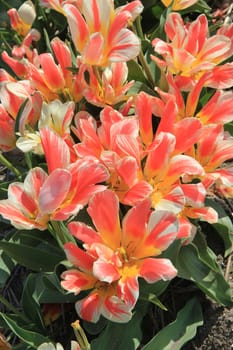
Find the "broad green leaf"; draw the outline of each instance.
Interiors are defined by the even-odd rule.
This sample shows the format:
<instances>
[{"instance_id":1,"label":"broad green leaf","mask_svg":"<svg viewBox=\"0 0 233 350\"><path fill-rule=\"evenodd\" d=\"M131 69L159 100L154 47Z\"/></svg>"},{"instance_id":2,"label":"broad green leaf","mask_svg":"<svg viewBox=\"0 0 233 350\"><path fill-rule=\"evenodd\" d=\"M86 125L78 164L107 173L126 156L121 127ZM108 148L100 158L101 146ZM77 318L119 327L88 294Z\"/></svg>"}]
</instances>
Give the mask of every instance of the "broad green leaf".
<instances>
[{"instance_id":1,"label":"broad green leaf","mask_svg":"<svg viewBox=\"0 0 233 350\"><path fill-rule=\"evenodd\" d=\"M11 274L12 269L14 268L15 264L9 256L8 256L3 250L0 255L0 290L4 287L7 280Z\"/></svg>"},{"instance_id":2,"label":"broad green leaf","mask_svg":"<svg viewBox=\"0 0 233 350\"><path fill-rule=\"evenodd\" d=\"M177 350L181 349L183 345L193 338L196 334L197 327L201 326L203 324L203 320L201 308L199 301L195 298L194 298L188 302L182 310L178 312L176 320L167 326L162 329L159 333L155 335L151 341L142 348L142 350Z\"/></svg>"},{"instance_id":3,"label":"broad green leaf","mask_svg":"<svg viewBox=\"0 0 233 350\"><path fill-rule=\"evenodd\" d=\"M216 210L218 214L218 221L216 224L212 224L212 226L223 240L225 248L225 256L227 256L231 253L232 249L233 239L233 224L229 216L224 209L222 205L213 200L207 199L206 202L207 205L210 206Z\"/></svg>"},{"instance_id":4,"label":"broad green leaf","mask_svg":"<svg viewBox=\"0 0 233 350\"><path fill-rule=\"evenodd\" d=\"M143 83L147 84L147 81L140 66L133 60L131 60L127 62L128 70L128 81L132 80L139 81Z\"/></svg>"},{"instance_id":5,"label":"broad green leaf","mask_svg":"<svg viewBox=\"0 0 233 350\"><path fill-rule=\"evenodd\" d=\"M142 2L145 10L146 9L152 7L157 3L157 0L142 0Z\"/></svg>"},{"instance_id":6,"label":"broad green leaf","mask_svg":"<svg viewBox=\"0 0 233 350\"><path fill-rule=\"evenodd\" d=\"M232 137L233 135L233 122L231 122L224 125L224 130L229 132L231 135Z\"/></svg>"},{"instance_id":7,"label":"broad green leaf","mask_svg":"<svg viewBox=\"0 0 233 350\"><path fill-rule=\"evenodd\" d=\"M39 330L43 333L45 330L45 328L40 306L39 301L37 294L36 282L38 277L37 274L30 274L27 278L25 282L22 297L22 302L23 310L25 314L31 321L37 325L38 330Z\"/></svg>"},{"instance_id":8,"label":"broad green leaf","mask_svg":"<svg viewBox=\"0 0 233 350\"><path fill-rule=\"evenodd\" d=\"M193 241L194 245L197 247L199 254L200 260L204 263L211 269L214 271L222 273L219 265L217 262L217 258L213 251L209 248L205 239L204 235L200 232L198 231L195 236L194 240Z\"/></svg>"},{"instance_id":9,"label":"broad green leaf","mask_svg":"<svg viewBox=\"0 0 233 350\"><path fill-rule=\"evenodd\" d=\"M232 306L233 304L231 296L231 291L229 285L226 281L221 271L221 269L217 272L209 267L205 260L201 255L196 246L189 244L188 246L184 246L180 249L179 256L177 260L176 266L178 270L178 276L185 279L193 281L201 290L211 298L221 304L225 306Z\"/></svg>"},{"instance_id":10,"label":"broad green leaf","mask_svg":"<svg viewBox=\"0 0 233 350\"><path fill-rule=\"evenodd\" d=\"M142 338L141 322L147 310L147 303L137 303L136 310L131 320L127 324L109 323L105 329L99 337L91 342L91 350L110 350L108 349L115 350L123 349L132 350L136 350L139 345Z\"/></svg>"},{"instance_id":11,"label":"broad green leaf","mask_svg":"<svg viewBox=\"0 0 233 350\"><path fill-rule=\"evenodd\" d=\"M11 258L15 260L20 264L32 270L39 271L53 271L55 267L58 263L64 259L64 255L53 252L50 248L50 252L43 249L32 247L28 245L2 241L0 241L0 249L3 249Z\"/></svg>"},{"instance_id":12,"label":"broad green leaf","mask_svg":"<svg viewBox=\"0 0 233 350\"><path fill-rule=\"evenodd\" d=\"M10 317L3 313L0 313L0 317L4 320L7 325L14 333L17 336L23 341L27 344L31 346L32 348L37 349L37 348L40 344L44 342L48 342L49 340L48 338L36 332L29 330L18 325L17 322Z\"/></svg>"},{"instance_id":13,"label":"broad green leaf","mask_svg":"<svg viewBox=\"0 0 233 350\"><path fill-rule=\"evenodd\" d=\"M140 280L140 288L139 299L141 300L145 300L156 305L157 306L166 311L167 310L165 306L161 303L158 297L160 295L165 291L168 286L170 282L171 281L159 281L153 284L149 284L144 280Z\"/></svg>"},{"instance_id":14,"label":"broad green leaf","mask_svg":"<svg viewBox=\"0 0 233 350\"><path fill-rule=\"evenodd\" d=\"M73 293L68 293L62 289L59 279L55 273L45 273L41 274L41 279L38 279L37 284L37 290L40 291L39 299L40 303L73 303L78 300L77 299L77 295L76 297Z\"/></svg>"},{"instance_id":15,"label":"broad green leaf","mask_svg":"<svg viewBox=\"0 0 233 350\"><path fill-rule=\"evenodd\" d=\"M134 84L129 90L127 94L130 95L136 95L141 91L143 91L149 94L149 95L156 96L156 95L155 91L150 88L145 84L139 81L136 81Z\"/></svg>"},{"instance_id":16,"label":"broad green leaf","mask_svg":"<svg viewBox=\"0 0 233 350\"><path fill-rule=\"evenodd\" d=\"M55 254L64 256L63 251L61 247L59 247L57 242L52 236L49 231L45 230L46 231L40 231L35 229L33 230L16 230L15 232L10 238L9 242L35 247L49 252L53 252Z\"/></svg>"},{"instance_id":17,"label":"broad green leaf","mask_svg":"<svg viewBox=\"0 0 233 350\"><path fill-rule=\"evenodd\" d=\"M221 238L222 238L223 242L224 242L225 252L224 256L227 257L230 253L231 255L232 250L233 240L233 231L231 232L229 232L229 228L227 226L220 223L217 223L212 225L213 227Z\"/></svg>"},{"instance_id":18,"label":"broad green leaf","mask_svg":"<svg viewBox=\"0 0 233 350\"><path fill-rule=\"evenodd\" d=\"M85 329L88 333L88 334L92 335L96 335L100 334L100 333L106 326L108 322L104 317L101 317L99 321L96 323L94 323L83 321L83 325Z\"/></svg>"}]
</instances>

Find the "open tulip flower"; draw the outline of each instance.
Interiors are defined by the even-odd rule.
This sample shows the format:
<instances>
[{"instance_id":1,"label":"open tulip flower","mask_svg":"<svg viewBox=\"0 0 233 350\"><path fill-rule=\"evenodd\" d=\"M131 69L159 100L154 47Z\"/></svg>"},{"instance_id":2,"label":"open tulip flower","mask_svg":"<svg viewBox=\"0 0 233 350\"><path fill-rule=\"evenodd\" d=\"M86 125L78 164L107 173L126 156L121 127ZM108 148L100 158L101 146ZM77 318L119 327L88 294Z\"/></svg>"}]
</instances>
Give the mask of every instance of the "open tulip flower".
<instances>
[{"instance_id":1,"label":"open tulip flower","mask_svg":"<svg viewBox=\"0 0 233 350\"><path fill-rule=\"evenodd\" d=\"M120 102L125 101L130 97L126 95L127 91L134 85L134 81L127 82L128 70L126 62L113 62L112 64L104 69L101 74L100 79L97 78L94 72L93 67L86 65L81 65L82 83L83 95L89 102L93 104L101 107L105 107L107 105L115 105ZM85 75L88 71L89 75L89 83L85 79Z\"/></svg>"},{"instance_id":2,"label":"open tulip flower","mask_svg":"<svg viewBox=\"0 0 233 350\"><path fill-rule=\"evenodd\" d=\"M191 89L194 83L198 81L205 71L211 71L214 67L228 58L232 55L231 44L231 40L227 35L218 34L209 37L208 26L208 22L206 17L203 13L193 22L190 25L184 24L182 17L177 13L170 13L167 18L165 26L165 31L170 42L167 43L157 37L152 42L155 52L163 57L163 60L154 56L152 57L162 70L168 70L171 74L175 75L181 89Z\"/></svg>"},{"instance_id":3,"label":"open tulip flower","mask_svg":"<svg viewBox=\"0 0 233 350\"><path fill-rule=\"evenodd\" d=\"M169 259L157 257L175 240L178 229L178 223L175 215L168 211L157 211L151 212L151 200L146 200L128 211L120 226L119 215L119 202L117 197L110 189L97 194L90 200L88 210L97 231L80 222L73 222L68 225L71 234L84 243L84 251L72 242L65 244L64 248L68 259L74 267L62 274L62 286L67 290L77 294L84 290L91 290L89 295L76 303L76 308L79 314L83 319L94 322L98 321L101 314L112 321L121 322L127 322L132 316L131 312L137 301L139 294L138 278L142 277L149 283L153 283L159 280L169 280L176 276L176 270Z\"/></svg>"},{"instance_id":4,"label":"open tulip flower","mask_svg":"<svg viewBox=\"0 0 233 350\"><path fill-rule=\"evenodd\" d=\"M64 4L63 8L66 15L74 44L77 50L80 54L83 62L93 66L106 66L111 62L127 61L134 58L138 55L140 48L140 42L137 36L127 28L128 24L134 20L142 11L143 7L140 1L136 0L119 8L119 10L114 10L114 4L112 0L88 0L83 2L79 9L74 5L68 3Z\"/></svg>"}]
</instances>

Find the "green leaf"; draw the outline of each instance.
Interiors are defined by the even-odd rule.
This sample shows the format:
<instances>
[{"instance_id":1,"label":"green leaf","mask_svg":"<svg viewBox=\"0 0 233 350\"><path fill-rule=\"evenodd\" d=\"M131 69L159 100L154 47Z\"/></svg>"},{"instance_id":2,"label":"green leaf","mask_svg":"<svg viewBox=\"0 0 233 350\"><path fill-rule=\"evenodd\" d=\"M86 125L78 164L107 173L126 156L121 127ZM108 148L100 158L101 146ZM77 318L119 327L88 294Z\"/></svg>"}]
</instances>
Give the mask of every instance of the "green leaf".
<instances>
[{"instance_id":1,"label":"green leaf","mask_svg":"<svg viewBox=\"0 0 233 350\"><path fill-rule=\"evenodd\" d=\"M142 338L141 322L147 310L147 303L138 303L136 307L136 311L131 320L127 324L109 323L105 329L98 338L91 342L91 350L110 350L108 349L115 350L123 349L132 350L136 350L139 345Z\"/></svg>"},{"instance_id":2,"label":"green leaf","mask_svg":"<svg viewBox=\"0 0 233 350\"><path fill-rule=\"evenodd\" d=\"M101 331L105 328L108 321L103 317L101 317L99 321L96 323L94 323L83 321L83 325L85 329L88 333L88 334L92 335L96 335L100 334Z\"/></svg>"},{"instance_id":3,"label":"green leaf","mask_svg":"<svg viewBox=\"0 0 233 350\"><path fill-rule=\"evenodd\" d=\"M20 264L32 270L39 271L53 271L55 267L58 263L64 259L64 255L58 253L53 251L50 246L50 251L48 250L32 247L30 245L14 243L10 242L0 241L0 249L3 249L11 258L15 260Z\"/></svg>"},{"instance_id":4,"label":"green leaf","mask_svg":"<svg viewBox=\"0 0 233 350\"><path fill-rule=\"evenodd\" d=\"M147 84L147 81L144 75L140 65L139 65L133 60L131 60L127 62L128 70L128 81L132 80L139 81L143 83Z\"/></svg>"},{"instance_id":5,"label":"green leaf","mask_svg":"<svg viewBox=\"0 0 233 350\"><path fill-rule=\"evenodd\" d=\"M212 226L223 240L225 248L225 257L229 255L230 254L232 250L233 238L233 224L229 216L226 212L223 207L223 205L221 205L215 201L210 199L206 199L206 204L216 210L218 214L218 222L214 224L212 224Z\"/></svg>"},{"instance_id":6,"label":"green leaf","mask_svg":"<svg viewBox=\"0 0 233 350\"><path fill-rule=\"evenodd\" d=\"M37 286L36 290L39 292L40 291L39 299L40 303L73 303L77 300L77 296L72 293L69 293L63 290L61 286L60 281L56 274L54 273L41 273L41 278L37 280Z\"/></svg>"},{"instance_id":7,"label":"green leaf","mask_svg":"<svg viewBox=\"0 0 233 350\"><path fill-rule=\"evenodd\" d=\"M228 227L227 226L220 223L217 223L212 225L213 227L222 239L224 243L225 251L225 252L224 256L227 257L230 253L231 255L232 250L233 240L233 231L231 232L230 232Z\"/></svg>"},{"instance_id":8,"label":"green leaf","mask_svg":"<svg viewBox=\"0 0 233 350\"><path fill-rule=\"evenodd\" d=\"M203 252L199 252L197 247L192 244L187 245L189 246L183 246L180 250L179 255L176 266L178 270L178 276L185 279L193 281L201 290L211 298L221 304L225 306L232 306L233 304L231 296L231 292L229 284L226 281L224 277L220 268L218 272L214 269L210 268L209 264L206 260L210 260L210 257L207 258Z\"/></svg>"},{"instance_id":9,"label":"green leaf","mask_svg":"<svg viewBox=\"0 0 233 350\"><path fill-rule=\"evenodd\" d=\"M198 231L195 236L194 240L193 241L194 245L197 247L201 261L202 261L212 270L218 273L219 272L221 272L221 270L217 262L217 258L213 251L209 248L205 239L204 235L200 232Z\"/></svg>"},{"instance_id":10,"label":"green leaf","mask_svg":"<svg viewBox=\"0 0 233 350\"><path fill-rule=\"evenodd\" d=\"M203 324L203 320L201 308L199 301L195 297L188 302L182 310L178 312L176 320L167 326L162 329L159 333L155 335L151 341L142 348L142 350L156 350L154 349L163 350L178 350L191 339L196 335L197 328Z\"/></svg>"},{"instance_id":11,"label":"green leaf","mask_svg":"<svg viewBox=\"0 0 233 350\"><path fill-rule=\"evenodd\" d=\"M0 255L0 290L4 287L7 280L11 274L11 272L15 266L15 264L10 258L3 250Z\"/></svg>"},{"instance_id":12,"label":"green leaf","mask_svg":"<svg viewBox=\"0 0 233 350\"><path fill-rule=\"evenodd\" d=\"M4 320L7 325L13 332L18 337L27 344L31 346L36 349L40 344L44 342L48 342L49 340L48 338L36 332L29 330L18 325L15 320L14 320L9 316L5 315L4 313L0 313L0 317Z\"/></svg>"},{"instance_id":13,"label":"green leaf","mask_svg":"<svg viewBox=\"0 0 233 350\"><path fill-rule=\"evenodd\" d=\"M151 89L145 84L139 81L136 81L134 84L129 90L127 94L130 95L136 95L141 91L143 91L149 94L149 95L156 96L156 95L155 91Z\"/></svg>"},{"instance_id":14,"label":"green leaf","mask_svg":"<svg viewBox=\"0 0 233 350\"><path fill-rule=\"evenodd\" d=\"M38 274L30 274L27 278L25 282L22 297L22 304L25 315L34 323L36 324L38 329L42 332L44 332L45 328L43 318L41 312L39 301L37 294L36 282L38 278Z\"/></svg>"},{"instance_id":15,"label":"green leaf","mask_svg":"<svg viewBox=\"0 0 233 350\"><path fill-rule=\"evenodd\" d=\"M233 135L233 122L231 122L224 125L224 130L229 132L232 137Z\"/></svg>"},{"instance_id":16,"label":"green leaf","mask_svg":"<svg viewBox=\"0 0 233 350\"><path fill-rule=\"evenodd\" d=\"M166 311L167 311L167 309L160 301L158 297L160 295L165 291L168 286L170 282L171 281L159 281L153 284L149 284L144 280L140 280L140 290L139 299L141 300L145 300L157 306Z\"/></svg>"},{"instance_id":17,"label":"green leaf","mask_svg":"<svg viewBox=\"0 0 233 350\"><path fill-rule=\"evenodd\" d=\"M149 293L149 294L146 300L150 302L151 303L152 303L157 306L163 310L167 311L168 310L165 305L163 305L156 295L152 293ZM142 299L144 298L139 298Z\"/></svg>"}]
</instances>

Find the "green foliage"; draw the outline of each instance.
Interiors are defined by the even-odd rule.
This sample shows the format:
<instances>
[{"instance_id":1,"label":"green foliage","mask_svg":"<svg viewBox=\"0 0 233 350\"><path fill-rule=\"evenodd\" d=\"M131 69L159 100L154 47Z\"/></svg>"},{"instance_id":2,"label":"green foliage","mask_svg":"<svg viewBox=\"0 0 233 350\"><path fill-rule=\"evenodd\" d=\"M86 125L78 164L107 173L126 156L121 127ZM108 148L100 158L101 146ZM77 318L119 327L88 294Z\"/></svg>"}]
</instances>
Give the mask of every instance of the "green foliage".
<instances>
[{"instance_id":1,"label":"green foliage","mask_svg":"<svg viewBox=\"0 0 233 350\"><path fill-rule=\"evenodd\" d=\"M179 259L177 260L178 274L181 278L193 281L204 293L217 302L225 306L232 306L233 304L231 296L231 292L229 284L226 281L220 268L216 262L216 257L212 251L208 248L206 251L193 243L186 246L182 247L179 253Z\"/></svg>"},{"instance_id":2,"label":"green foliage","mask_svg":"<svg viewBox=\"0 0 233 350\"><path fill-rule=\"evenodd\" d=\"M42 343L48 341L48 338L39 333L35 331L33 331L25 327L25 328L21 326L10 316L3 313L0 313L0 318L4 321L8 328L12 330L24 343L25 344L31 345L31 349L37 349L38 346ZM28 319L28 324L30 324L30 322Z\"/></svg>"},{"instance_id":3,"label":"green foliage","mask_svg":"<svg viewBox=\"0 0 233 350\"><path fill-rule=\"evenodd\" d=\"M62 261L65 257L63 252L51 241L47 240L48 235L35 230L30 231L16 231L9 241L3 240L0 241L0 249L12 259L23 266L24 266L35 271L53 271L56 265Z\"/></svg>"},{"instance_id":4,"label":"green foliage","mask_svg":"<svg viewBox=\"0 0 233 350\"><path fill-rule=\"evenodd\" d=\"M91 342L91 350L109 350L110 348L113 350L123 349L124 348L128 350L136 350L140 343L142 336L141 323L145 314L147 310L147 304L143 303L138 303L138 307L131 320L127 324L127 328L125 324L109 323L99 337Z\"/></svg>"},{"instance_id":5,"label":"green foliage","mask_svg":"<svg viewBox=\"0 0 233 350\"><path fill-rule=\"evenodd\" d=\"M153 337L151 341L142 348L142 350L153 350L157 349L170 350L179 350L185 344L195 336L197 328L203 324L203 320L200 302L195 297L187 302L184 308L178 312L176 320L164 328Z\"/></svg>"}]
</instances>

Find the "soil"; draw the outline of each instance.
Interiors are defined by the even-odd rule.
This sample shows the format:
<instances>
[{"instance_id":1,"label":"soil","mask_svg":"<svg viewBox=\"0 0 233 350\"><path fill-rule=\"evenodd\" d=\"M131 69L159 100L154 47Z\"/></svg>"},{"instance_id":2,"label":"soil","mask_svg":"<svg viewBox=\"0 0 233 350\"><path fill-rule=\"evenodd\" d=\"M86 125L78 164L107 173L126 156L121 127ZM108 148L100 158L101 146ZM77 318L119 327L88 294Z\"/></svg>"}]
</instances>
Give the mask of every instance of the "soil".
<instances>
[{"instance_id":1,"label":"soil","mask_svg":"<svg viewBox=\"0 0 233 350\"><path fill-rule=\"evenodd\" d=\"M184 346L182 350L233 350L233 307L229 308L225 308L213 302L207 300L203 304L203 314L204 322L203 326L199 327L195 338ZM233 298L233 258L232 253L226 261L223 267L225 276L231 287Z\"/></svg>"},{"instance_id":2,"label":"soil","mask_svg":"<svg viewBox=\"0 0 233 350\"><path fill-rule=\"evenodd\" d=\"M209 308L204 311L204 326L200 327L194 340L185 346L183 350L229 350L233 349L233 308L229 309L224 308L215 304L210 304Z\"/></svg>"}]
</instances>

